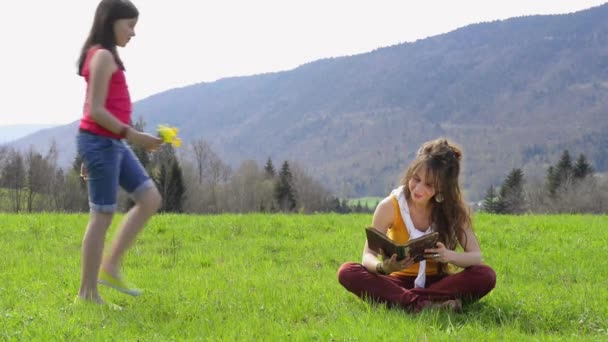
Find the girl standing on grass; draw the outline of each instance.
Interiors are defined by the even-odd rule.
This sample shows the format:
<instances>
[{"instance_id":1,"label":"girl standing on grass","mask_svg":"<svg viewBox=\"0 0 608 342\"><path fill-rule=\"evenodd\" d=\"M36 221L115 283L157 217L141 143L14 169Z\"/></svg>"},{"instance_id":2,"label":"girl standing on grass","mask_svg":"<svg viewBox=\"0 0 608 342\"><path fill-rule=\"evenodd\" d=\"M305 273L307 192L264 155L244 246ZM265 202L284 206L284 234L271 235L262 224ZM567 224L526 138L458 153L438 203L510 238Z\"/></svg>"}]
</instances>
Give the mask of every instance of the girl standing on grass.
<instances>
[{"instance_id":1,"label":"girl standing on grass","mask_svg":"<svg viewBox=\"0 0 608 342\"><path fill-rule=\"evenodd\" d=\"M496 275L492 268L483 264L480 246L472 229L470 213L462 198L459 183L460 162L462 157L462 151L441 138L423 144L405 174L400 186L378 204L371 225L399 244L435 231L439 233L439 241L435 248L425 250L425 260L415 264L410 257L397 262L396 255L384 257L380 261L377 253L369 249L366 241L363 252L362 263L344 263L338 271L339 282L348 290L360 297L402 308L412 312L417 312L426 307L442 308L453 311L461 311L462 301L469 302L478 300L495 288ZM450 272L450 264L463 268L462 272L454 273ZM458 243L463 248L462 252L454 251Z\"/></svg>"},{"instance_id":2,"label":"girl standing on grass","mask_svg":"<svg viewBox=\"0 0 608 342\"><path fill-rule=\"evenodd\" d=\"M90 217L82 245L82 265L81 284L77 299L103 304L97 288L98 282L133 296L139 295L141 291L128 284L120 275L120 260L147 221L159 208L161 200L158 190L132 151L125 143L125 139L148 150L159 148L162 140L149 134L138 132L130 127L132 106L124 72L125 68L117 52L117 47L124 47L135 34L134 30L139 14L137 8L128 0L102 0L98 5L91 30L82 48L77 71L87 82L84 111L77 139L78 152L83 160L88 182ZM121 223L109 254L102 260L105 236L117 206L117 195L119 186L129 193L135 203Z\"/></svg>"}]
</instances>

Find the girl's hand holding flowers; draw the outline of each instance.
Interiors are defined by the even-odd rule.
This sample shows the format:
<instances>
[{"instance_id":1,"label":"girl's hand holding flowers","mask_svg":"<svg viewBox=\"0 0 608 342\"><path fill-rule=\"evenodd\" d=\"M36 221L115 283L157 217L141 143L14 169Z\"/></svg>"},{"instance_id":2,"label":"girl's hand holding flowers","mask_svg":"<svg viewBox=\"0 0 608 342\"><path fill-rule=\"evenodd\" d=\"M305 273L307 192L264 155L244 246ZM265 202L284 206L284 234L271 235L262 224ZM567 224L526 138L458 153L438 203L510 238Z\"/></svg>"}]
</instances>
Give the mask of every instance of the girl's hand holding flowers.
<instances>
[{"instance_id":1,"label":"girl's hand holding flowers","mask_svg":"<svg viewBox=\"0 0 608 342\"><path fill-rule=\"evenodd\" d=\"M150 134L144 132L140 132L132 128L129 128L125 138L131 143L135 145L139 146L143 148L147 151L153 151L157 149L163 143L162 139L161 139Z\"/></svg>"},{"instance_id":2,"label":"girl's hand holding flowers","mask_svg":"<svg viewBox=\"0 0 608 342\"><path fill-rule=\"evenodd\" d=\"M157 130L160 138L162 139L163 143L168 143L172 145L174 147L180 147L182 142L181 140L177 135L179 131L178 128L165 125L159 125Z\"/></svg>"}]
</instances>

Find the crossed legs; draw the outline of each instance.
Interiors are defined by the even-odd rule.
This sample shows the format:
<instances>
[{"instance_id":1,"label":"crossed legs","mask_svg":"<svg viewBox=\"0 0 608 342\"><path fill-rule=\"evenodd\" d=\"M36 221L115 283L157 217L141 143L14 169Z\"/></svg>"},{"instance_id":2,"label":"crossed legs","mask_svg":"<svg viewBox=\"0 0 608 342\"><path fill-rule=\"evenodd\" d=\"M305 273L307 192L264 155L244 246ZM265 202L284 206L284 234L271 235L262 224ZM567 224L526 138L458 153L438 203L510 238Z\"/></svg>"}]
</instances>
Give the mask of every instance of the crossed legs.
<instances>
[{"instance_id":1,"label":"crossed legs","mask_svg":"<svg viewBox=\"0 0 608 342\"><path fill-rule=\"evenodd\" d=\"M496 278L494 270L486 265L481 265L469 267L456 274L436 276L427 276L427 288L414 288L414 277L398 277L378 275L367 271L361 264L353 263L344 263L338 271L338 278L340 283L349 291L362 298L368 298L374 301L400 307L410 311L417 312L423 308L437 304L445 303L448 308L455 308L456 303L451 301L459 300L472 301L478 300L494 289Z\"/></svg>"}]
</instances>

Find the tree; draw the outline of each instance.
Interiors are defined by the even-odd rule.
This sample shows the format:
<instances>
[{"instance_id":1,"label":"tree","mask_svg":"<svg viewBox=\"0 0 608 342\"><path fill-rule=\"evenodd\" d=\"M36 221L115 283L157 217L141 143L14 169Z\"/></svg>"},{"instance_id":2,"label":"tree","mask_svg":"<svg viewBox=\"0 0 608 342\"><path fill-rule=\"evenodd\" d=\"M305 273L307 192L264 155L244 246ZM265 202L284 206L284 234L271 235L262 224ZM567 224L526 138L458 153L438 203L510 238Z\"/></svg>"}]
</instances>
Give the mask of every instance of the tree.
<instances>
[{"instance_id":1,"label":"tree","mask_svg":"<svg viewBox=\"0 0 608 342\"><path fill-rule=\"evenodd\" d=\"M52 210L57 211L63 211L67 210L66 205L66 196L65 192L66 188L66 181L63 169L59 168L53 176L53 180L50 185L51 203Z\"/></svg>"},{"instance_id":2,"label":"tree","mask_svg":"<svg viewBox=\"0 0 608 342\"><path fill-rule=\"evenodd\" d=\"M588 176L593 174L594 170L592 166L588 163L586 158L584 154L580 154L573 168L573 177L576 179L583 179Z\"/></svg>"},{"instance_id":3,"label":"tree","mask_svg":"<svg viewBox=\"0 0 608 342\"><path fill-rule=\"evenodd\" d=\"M329 211L333 212L340 213L342 212L340 199L337 197L333 196L330 198L329 207Z\"/></svg>"},{"instance_id":4,"label":"tree","mask_svg":"<svg viewBox=\"0 0 608 342\"><path fill-rule=\"evenodd\" d=\"M170 176L171 183L170 188L171 189L169 198L170 200L165 207L167 211L174 212L182 212L185 191L185 187L183 178L183 174L181 168L177 159L173 159L171 163Z\"/></svg>"},{"instance_id":5,"label":"tree","mask_svg":"<svg viewBox=\"0 0 608 342\"><path fill-rule=\"evenodd\" d=\"M341 206L340 204L341 209L340 213L342 213L347 214L352 212L352 208L348 205L348 200L344 198L341 201Z\"/></svg>"},{"instance_id":6,"label":"tree","mask_svg":"<svg viewBox=\"0 0 608 342\"><path fill-rule=\"evenodd\" d=\"M44 156L44 160L46 180L42 189L41 190L43 194L47 195L45 197L44 208L48 210L55 210L56 206L55 207L56 201L54 197L58 192L63 191L63 188L55 186L55 183L58 182L63 183L64 179L59 179L56 177L58 168L57 163L59 153L58 152L57 145L55 139L52 139L48 150L46 155Z\"/></svg>"},{"instance_id":7,"label":"tree","mask_svg":"<svg viewBox=\"0 0 608 342\"><path fill-rule=\"evenodd\" d=\"M559 175L556 170L554 166L550 166L547 170L546 181L546 187L549 193L552 197L556 195L556 192L560 185L560 182Z\"/></svg>"},{"instance_id":8,"label":"tree","mask_svg":"<svg viewBox=\"0 0 608 342\"><path fill-rule=\"evenodd\" d=\"M560 159L557 164L555 168L556 173L560 183L560 185L573 178L573 168L571 158L568 150L564 150Z\"/></svg>"},{"instance_id":9,"label":"tree","mask_svg":"<svg viewBox=\"0 0 608 342\"><path fill-rule=\"evenodd\" d=\"M522 170L518 168L512 170L502 184L499 195L499 200L505 213L512 213L519 214L524 212L525 204L523 189L524 181L524 175Z\"/></svg>"},{"instance_id":10,"label":"tree","mask_svg":"<svg viewBox=\"0 0 608 342\"><path fill-rule=\"evenodd\" d=\"M290 171L292 175L292 183L295 194L295 200L297 204L297 210L300 212L310 213L315 212L328 211L330 206L331 194L320 182L312 178L308 173L305 168L296 163L292 162L289 166Z\"/></svg>"},{"instance_id":11,"label":"tree","mask_svg":"<svg viewBox=\"0 0 608 342\"><path fill-rule=\"evenodd\" d=\"M210 166L210 162L215 155L209 143L203 139L199 139L191 142L191 150L194 157L198 179L198 184L203 184L204 178L205 173L209 170Z\"/></svg>"},{"instance_id":12,"label":"tree","mask_svg":"<svg viewBox=\"0 0 608 342\"><path fill-rule=\"evenodd\" d=\"M574 180L574 168L572 165L572 159L570 158L570 154L568 150L564 150L559 160L555 166L550 166L547 170L546 183L547 189L551 197L555 197L559 188L566 185ZM586 171L581 169L579 172L584 172ZM580 167L584 167L582 164Z\"/></svg>"},{"instance_id":13,"label":"tree","mask_svg":"<svg viewBox=\"0 0 608 342\"><path fill-rule=\"evenodd\" d=\"M50 144L49 149L45 157L45 159L49 165L50 165L54 167L57 165L58 156L59 152L58 154L57 144L54 138L53 137Z\"/></svg>"},{"instance_id":14,"label":"tree","mask_svg":"<svg viewBox=\"0 0 608 342\"><path fill-rule=\"evenodd\" d=\"M129 145L138 159L144 168L147 170L150 164L150 154L147 150L142 147L129 143ZM143 132L146 124L142 117L139 117L133 126L133 130L134 129L140 132Z\"/></svg>"},{"instance_id":15,"label":"tree","mask_svg":"<svg viewBox=\"0 0 608 342\"><path fill-rule=\"evenodd\" d=\"M487 191L485 196L483 202L482 201L483 210L489 213L504 213L503 205L498 194L496 192L494 186L491 185Z\"/></svg>"},{"instance_id":16,"label":"tree","mask_svg":"<svg viewBox=\"0 0 608 342\"><path fill-rule=\"evenodd\" d=\"M264 167L265 174L266 178L271 179L275 177L276 175L276 174L271 158L269 157Z\"/></svg>"},{"instance_id":17,"label":"tree","mask_svg":"<svg viewBox=\"0 0 608 342\"><path fill-rule=\"evenodd\" d=\"M6 162L6 158L8 154L8 148L5 146L1 146L0 144L0 185L1 187L2 179L2 175ZM3 204L6 203L3 198L4 196L5 198L6 192L1 190L0 191L0 210L4 209L3 208Z\"/></svg>"},{"instance_id":18,"label":"tree","mask_svg":"<svg viewBox=\"0 0 608 342\"><path fill-rule=\"evenodd\" d=\"M21 211L23 191L25 187L25 168L23 158L18 152L13 150L8 155L6 164L2 172L2 186L8 189L9 196L11 203L12 209L15 213Z\"/></svg>"},{"instance_id":19,"label":"tree","mask_svg":"<svg viewBox=\"0 0 608 342\"><path fill-rule=\"evenodd\" d=\"M35 151L31 146L26 156L26 164L25 162L26 170L26 197L27 211L32 213L35 198L38 194L42 193L50 177L47 173L46 163L41 154Z\"/></svg>"},{"instance_id":20,"label":"tree","mask_svg":"<svg viewBox=\"0 0 608 342\"><path fill-rule=\"evenodd\" d=\"M295 193L293 186L292 179L292 175L287 161L284 161L280 170L278 179L275 186L275 198L279 206L280 210L286 212L294 210L296 206Z\"/></svg>"},{"instance_id":21,"label":"tree","mask_svg":"<svg viewBox=\"0 0 608 342\"><path fill-rule=\"evenodd\" d=\"M75 174L80 176L82 171L84 167L82 158L78 152L77 152L74 158L74 160L72 164L72 170ZM80 181L81 189L85 190L86 192L86 187L87 185L86 180L82 177L80 177Z\"/></svg>"},{"instance_id":22,"label":"tree","mask_svg":"<svg viewBox=\"0 0 608 342\"><path fill-rule=\"evenodd\" d=\"M191 208L198 212L205 213L213 213L221 211L220 207L229 207L230 203L222 202L227 195L220 189L229 178L232 171L230 167L222 161L218 154L213 150L211 144L203 139L190 141L187 151L191 159L191 168L187 164L181 164L186 167L188 184L187 188L188 198L185 203L186 207Z\"/></svg>"},{"instance_id":23,"label":"tree","mask_svg":"<svg viewBox=\"0 0 608 342\"><path fill-rule=\"evenodd\" d=\"M226 209L234 212L238 212L242 213L247 212L264 211L272 205L272 188L268 189L265 184L264 173L259 167L256 161L252 160L244 160L232 175L230 180L226 186L227 191L222 194L225 199Z\"/></svg>"},{"instance_id":24,"label":"tree","mask_svg":"<svg viewBox=\"0 0 608 342\"><path fill-rule=\"evenodd\" d=\"M9 150L7 146L1 145L0 146L0 167L2 167L3 168L5 163L5 159L9 153Z\"/></svg>"},{"instance_id":25,"label":"tree","mask_svg":"<svg viewBox=\"0 0 608 342\"><path fill-rule=\"evenodd\" d=\"M358 200L355 207L354 211L357 213L359 213L363 212L363 208L361 204L361 202L362 201Z\"/></svg>"},{"instance_id":26,"label":"tree","mask_svg":"<svg viewBox=\"0 0 608 342\"><path fill-rule=\"evenodd\" d=\"M81 175L81 169L83 166L83 160L77 151L73 161L71 170L66 175L66 191L70 190L66 196L66 202L70 204L66 205L72 210L79 211L86 211L89 207L87 191L87 182ZM77 183L78 187L75 187Z\"/></svg>"},{"instance_id":27,"label":"tree","mask_svg":"<svg viewBox=\"0 0 608 342\"><path fill-rule=\"evenodd\" d=\"M219 185L226 182L229 178L232 171L230 167L222 161L218 155L214 153L210 155L209 164L209 171L207 177L211 190L211 204L214 212L219 211L218 191Z\"/></svg>"},{"instance_id":28,"label":"tree","mask_svg":"<svg viewBox=\"0 0 608 342\"><path fill-rule=\"evenodd\" d=\"M159 149L154 158L154 168L152 175L162 197L162 205L160 211L171 212L181 212L186 189L184 184L182 171L172 146L165 144Z\"/></svg>"}]
</instances>

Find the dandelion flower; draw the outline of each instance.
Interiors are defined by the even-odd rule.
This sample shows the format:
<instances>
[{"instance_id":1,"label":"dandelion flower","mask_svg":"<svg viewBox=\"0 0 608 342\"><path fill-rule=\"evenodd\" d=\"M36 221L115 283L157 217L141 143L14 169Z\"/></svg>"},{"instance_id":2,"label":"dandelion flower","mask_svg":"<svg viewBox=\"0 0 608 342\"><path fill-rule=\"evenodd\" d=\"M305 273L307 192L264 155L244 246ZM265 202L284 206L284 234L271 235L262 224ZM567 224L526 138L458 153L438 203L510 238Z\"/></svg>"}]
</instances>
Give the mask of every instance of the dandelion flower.
<instances>
[{"instance_id":1,"label":"dandelion flower","mask_svg":"<svg viewBox=\"0 0 608 342\"><path fill-rule=\"evenodd\" d=\"M179 138L175 138L171 143L173 147L177 147L176 148L181 146L182 142L183 141Z\"/></svg>"},{"instance_id":2,"label":"dandelion flower","mask_svg":"<svg viewBox=\"0 0 608 342\"><path fill-rule=\"evenodd\" d=\"M179 129L175 127L171 127L167 125L159 125L157 129L158 133L160 137L163 141L163 143L168 143L172 145L174 147L180 147L182 142L181 143L181 139L177 137L179 130Z\"/></svg>"}]
</instances>

